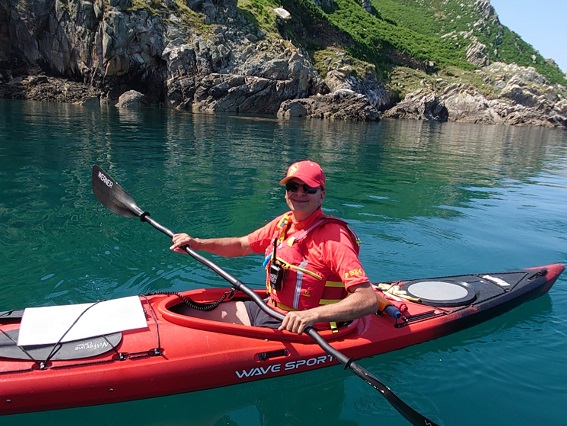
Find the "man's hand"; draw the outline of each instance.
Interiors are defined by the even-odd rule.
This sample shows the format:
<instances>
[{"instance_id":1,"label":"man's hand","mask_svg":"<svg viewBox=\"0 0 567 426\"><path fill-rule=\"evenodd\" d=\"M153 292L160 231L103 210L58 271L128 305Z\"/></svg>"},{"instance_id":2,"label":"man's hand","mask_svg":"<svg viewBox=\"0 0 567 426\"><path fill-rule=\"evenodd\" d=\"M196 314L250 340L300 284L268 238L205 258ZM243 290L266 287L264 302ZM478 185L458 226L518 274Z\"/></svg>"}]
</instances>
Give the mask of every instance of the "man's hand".
<instances>
[{"instance_id":1,"label":"man's hand","mask_svg":"<svg viewBox=\"0 0 567 426\"><path fill-rule=\"evenodd\" d=\"M313 309L302 311L291 311L287 313L279 329L280 330L285 330L300 334L309 326L311 326L318 322L318 316Z\"/></svg>"},{"instance_id":2,"label":"man's hand","mask_svg":"<svg viewBox=\"0 0 567 426\"><path fill-rule=\"evenodd\" d=\"M319 306L314 308L302 311L291 311L287 313L279 329L294 332L300 334L308 327L320 322L336 322L353 320L377 311L378 307L378 303L377 296L369 282L355 286L349 296L337 303Z\"/></svg>"}]
</instances>

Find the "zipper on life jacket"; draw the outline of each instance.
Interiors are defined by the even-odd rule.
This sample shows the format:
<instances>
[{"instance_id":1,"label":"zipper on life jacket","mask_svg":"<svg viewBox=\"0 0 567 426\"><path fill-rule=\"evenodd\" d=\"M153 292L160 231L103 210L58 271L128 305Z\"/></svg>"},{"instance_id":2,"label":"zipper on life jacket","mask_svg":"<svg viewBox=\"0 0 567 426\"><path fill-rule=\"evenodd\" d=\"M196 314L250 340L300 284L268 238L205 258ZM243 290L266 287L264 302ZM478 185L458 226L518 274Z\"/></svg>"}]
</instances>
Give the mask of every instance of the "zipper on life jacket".
<instances>
[{"instance_id":1,"label":"zipper on life jacket","mask_svg":"<svg viewBox=\"0 0 567 426\"><path fill-rule=\"evenodd\" d=\"M311 276L319 280L323 280L323 277L316 273L307 269L289 263L279 258L277 258L278 263L285 269L290 269L302 272Z\"/></svg>"}]
</instances>

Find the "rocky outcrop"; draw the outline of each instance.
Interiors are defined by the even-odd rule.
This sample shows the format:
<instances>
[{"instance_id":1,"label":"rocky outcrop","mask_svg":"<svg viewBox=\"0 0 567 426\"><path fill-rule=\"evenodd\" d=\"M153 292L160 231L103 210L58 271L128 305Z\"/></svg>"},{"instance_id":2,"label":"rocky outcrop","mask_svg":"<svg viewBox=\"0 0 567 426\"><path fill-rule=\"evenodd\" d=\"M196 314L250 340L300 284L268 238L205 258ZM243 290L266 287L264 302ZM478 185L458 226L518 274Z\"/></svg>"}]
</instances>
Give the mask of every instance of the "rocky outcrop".
<instances>
[{"instance_id":1,"label":"rocky outcrop","mask_svg":"<svg viewBox=\"0 0 567 426\"><path fill-rule=\"evenodd\" d=\"M440 89L423 88L406 96L404 100L385 113L385 117L415 119L494 124L529 125L551 127L567 127L567 100L560 95L556 87L549 85L546 80L531 67L526 68L511 64L496 63L477 71L487 86L493 88L493 93L488 95L469 85L452 83Z\"/></svg>"},{"instance_id":2,"label":"rocky outcrop","mask_svg":"<svg viewBox=\"0 0 567 426\"><path fill-rule=\"evenodd\" d=\"M13 78L5 84L0 84L0 98L24 100L30 100L54 102L84 104L98 104L102 96L102 92L92 86L65 79L42 75L33 76L19 77Z\"/></svg>"},{"instance_id":3,"label":"rocky outcrop","mask_svg":"<svg viewBox=\"0 0 567 426\"><path fill-rule=\"evenodd\" d=\"M280 39L272 40L261 40L253 44L249 41L236 44L227 34L218 34L210 39L197 38L188 43L177 43L173 41L166 46L162 56L167 62L168 77L166 81L167 93L166 98L170 106L187 109L197 112L230 112L275 114L283 100L310 96L327 90L308 58L290 43Z\"/></svg>"},{"instance_id":4,"label":"rocky outcrop","mask_svg":"<svg viewBox=\"0 0 567 426\"><path fill-rule=\"evenodd\" d=\"M43 0L11 2L7 0L0 0L0 10L5 11L9 18L0 23L0 28L8 28L10 44L4 45L0 51L17 51L28 68L39 68L44 74L62 77L96 88L113 103L126 90L136 90L144 94L150 103L207 112L238 112L275 114L281 102L287 99L308 97L328 90L305 54L292 44L279 38L268 37L242 16L236 6L236 0L222 0L188 1L187 5L202 16L204 26L185 24L191 17L173 1L153 2L151 6L159 8L150 13L150 9L134 10L132 0L90 1L71 0L63 1ZM20 94L5 89L9 96L29 98L29 94ZM12 81L12 71L3 73L4 80Z\"/></svg>"},{"instance_id":5,"label":"rocky outcrop","mask_svg":"<svg viewBox=\"0 0 567 426\"><path fill-rule=\"evenodd\" d=\"M384 84L377 81L373 73L366 73L365 77L361 77L350 67L346 66L342 66L328 72L324 81L331 92L340 91L351 91L365 96L368 102L378 110L382 111L392 106L395 102L393 94Z\"/></svg>"},{"instance_id":6,"label":"rocky outcrop","mask_svg":"<svg viewBox=\"0 0 567 426\"><path fill-rule=\"evenodd\" d=\"M116 106L120 108L138 108L147 105L146 97L141 93L134 90L131 90L124 93L119 97L118 102Z\"/></svg>"},{"instance_id":7,"label":"rocky outcrop","mask_svg":"<svg viewBox=\"0 0 567 426\"><path fill-rule=\"evenodd\" d=\"M379 111L371 104L366 96L354 92L350 90L341 89L330 94L314 96L306 99L288 100L282 103L277 114L278 118L303 117L325 119L344 120L367 121L375 121L379 119Z\"/></svg>"}]
</instances>

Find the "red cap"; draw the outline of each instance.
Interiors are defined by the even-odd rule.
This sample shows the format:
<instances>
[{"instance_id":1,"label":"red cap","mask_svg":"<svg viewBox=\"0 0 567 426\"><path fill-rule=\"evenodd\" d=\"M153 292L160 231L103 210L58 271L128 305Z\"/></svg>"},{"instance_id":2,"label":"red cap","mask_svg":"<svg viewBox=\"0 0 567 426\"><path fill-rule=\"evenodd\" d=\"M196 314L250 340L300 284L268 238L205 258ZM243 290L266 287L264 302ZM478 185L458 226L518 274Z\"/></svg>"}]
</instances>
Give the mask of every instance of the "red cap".
<instances>
[{"instance_id":1,"label":"red cap","mask_svg":"<svg viewBox=\"0 0 567 426\"><path fill-rule=\"evenodd\" d=\"M325 188L325 176L323 171L317 163L308 160L304 160L292 164L288 169L286 177L280 181L280 185L285 185L290 179L296 178L311 187L320 187Z\"/></svg>"}]
</instances>

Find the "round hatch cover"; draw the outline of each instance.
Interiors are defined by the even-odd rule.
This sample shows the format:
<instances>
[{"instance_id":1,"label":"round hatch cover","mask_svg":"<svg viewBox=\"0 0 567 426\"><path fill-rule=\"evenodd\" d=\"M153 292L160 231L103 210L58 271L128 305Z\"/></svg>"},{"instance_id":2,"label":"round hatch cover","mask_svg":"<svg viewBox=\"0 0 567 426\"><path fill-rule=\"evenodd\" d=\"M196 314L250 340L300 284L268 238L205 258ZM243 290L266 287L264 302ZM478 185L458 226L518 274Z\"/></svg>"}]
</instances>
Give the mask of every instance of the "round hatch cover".
<instances>
[{"instance_id":1,"label":"round hatch cover","mask_svg":"<svg viewBox=\"0 0 567 426\"><path fill-rule=\"evenodd\" d=\"M401 286L402 290L406 291L408 295L420 299L424 304L436 306L458 306L467 304L472 302L476 297L475 291L465 283L461 283L446 281L419 281L407 283Z\"/></svg>"}]
</instances>

